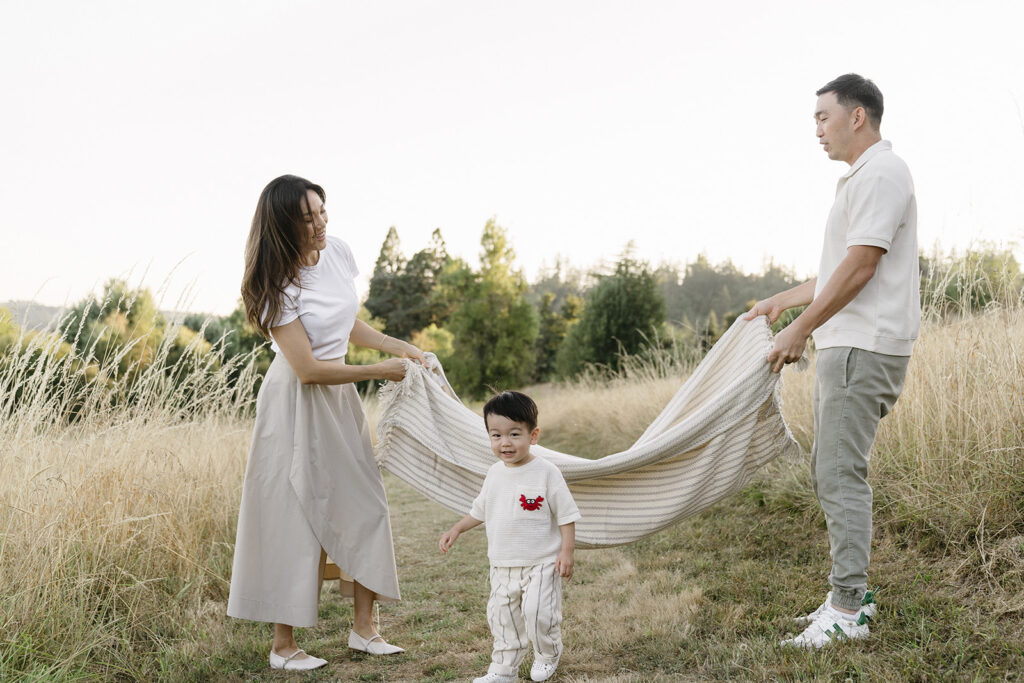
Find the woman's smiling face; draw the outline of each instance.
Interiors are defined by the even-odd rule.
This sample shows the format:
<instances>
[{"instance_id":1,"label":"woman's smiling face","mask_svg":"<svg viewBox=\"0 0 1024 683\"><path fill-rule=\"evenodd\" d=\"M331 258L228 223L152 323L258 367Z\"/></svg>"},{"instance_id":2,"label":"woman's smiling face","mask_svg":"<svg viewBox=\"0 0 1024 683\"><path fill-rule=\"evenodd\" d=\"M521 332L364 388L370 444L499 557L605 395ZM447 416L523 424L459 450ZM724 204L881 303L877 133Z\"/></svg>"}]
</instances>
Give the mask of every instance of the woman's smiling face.
<instances>
[{"instance_id":1,"label":"woman's smiling face","mask_svg":"<svg viewBox=\"0 0 1024 683\"><path fill-rule=\"evenodd\" d=\"M317 193L312 190L307 190L305 201L302 208L303 214L303 227L305 238L306 251L320 251L326 247L326 229L328 218L325 206Z\"/></svg>"}]
</instances>

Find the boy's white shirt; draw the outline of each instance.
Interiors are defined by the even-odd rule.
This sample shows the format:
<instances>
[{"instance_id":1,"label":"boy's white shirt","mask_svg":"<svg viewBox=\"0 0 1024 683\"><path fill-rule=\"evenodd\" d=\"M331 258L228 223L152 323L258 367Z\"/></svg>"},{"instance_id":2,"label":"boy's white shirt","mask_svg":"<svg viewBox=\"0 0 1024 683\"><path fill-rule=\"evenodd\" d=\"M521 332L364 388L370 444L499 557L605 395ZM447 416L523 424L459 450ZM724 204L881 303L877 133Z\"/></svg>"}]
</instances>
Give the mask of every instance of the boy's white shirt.
<instances>
[{"instance_id":1,"label":"boy's white shirt","mask_svg":"<svg viewBox=\"0 0 1024 683\"><path fill-rule=\"evenodd\" d=\"M556 466L535 455L530 462L516 467L509 467L499 460L489 469L480 493L473 502L469 515L485 523L488 540L488 556L492 567L518 567L535 565L554 561L561 549L561 534L559 527L579 520L581 515L562 475Z\"/></svg>"}]
</instances>

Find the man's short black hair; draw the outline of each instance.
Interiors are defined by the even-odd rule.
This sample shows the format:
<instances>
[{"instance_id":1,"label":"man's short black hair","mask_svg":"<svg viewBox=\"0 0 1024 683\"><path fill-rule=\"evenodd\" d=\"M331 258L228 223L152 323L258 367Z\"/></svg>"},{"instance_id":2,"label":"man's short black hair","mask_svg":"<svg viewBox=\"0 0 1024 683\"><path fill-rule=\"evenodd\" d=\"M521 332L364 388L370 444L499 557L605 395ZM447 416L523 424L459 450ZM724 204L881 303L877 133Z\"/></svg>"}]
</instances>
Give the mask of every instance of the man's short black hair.
<instances>
[{"instance_id":1,"label":"man's short black hair","mask_svg":"<svg viewBox=\"0 0 1024 683\"><path fill-rule=\"evenodd\" d=\"M838 77L821 88L816 93L817 97L829 92L834 93L839 104L850 109L860 106L864 108L870 121L875 129L879 130L883 112L883 96L880 90L872 81L857 74L850 73Z\"/></svg>"},{"instance_id":2,"label":"man's short black hair","mask_svg":"<svg viewBox=\"0 0 1024 683\"><path fill-rule=\"evenodd\" d=\"M485 405L483 411L486 426L488 416L493 414L505 417L515 422L525 424L531 433L538 425L538 409L536 404L528 395L515 391L503 391L493 396Z\"/></svg>"}]
</instances>

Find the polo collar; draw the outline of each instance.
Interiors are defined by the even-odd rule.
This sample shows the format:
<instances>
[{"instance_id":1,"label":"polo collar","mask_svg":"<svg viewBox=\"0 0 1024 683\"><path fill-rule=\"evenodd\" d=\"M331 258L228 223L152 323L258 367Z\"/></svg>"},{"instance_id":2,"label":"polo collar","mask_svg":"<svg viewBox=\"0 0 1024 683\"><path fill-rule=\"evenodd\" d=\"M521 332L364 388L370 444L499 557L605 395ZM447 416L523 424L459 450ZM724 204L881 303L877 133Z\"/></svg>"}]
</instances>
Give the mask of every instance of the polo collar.
<instances>
[{"instance_id":1,"label":"polo collar","mask_svg":"<svg viewBox=\"0 0 1024 683\"><path fill-rule=\"evenodd\" d=\"M868 161L880 152L885 151L891 151L892 145L890 141L883 139L866 149L849 169L841 177L841 179L848 179L858 171Z\"/></svg>"}]
</instances>

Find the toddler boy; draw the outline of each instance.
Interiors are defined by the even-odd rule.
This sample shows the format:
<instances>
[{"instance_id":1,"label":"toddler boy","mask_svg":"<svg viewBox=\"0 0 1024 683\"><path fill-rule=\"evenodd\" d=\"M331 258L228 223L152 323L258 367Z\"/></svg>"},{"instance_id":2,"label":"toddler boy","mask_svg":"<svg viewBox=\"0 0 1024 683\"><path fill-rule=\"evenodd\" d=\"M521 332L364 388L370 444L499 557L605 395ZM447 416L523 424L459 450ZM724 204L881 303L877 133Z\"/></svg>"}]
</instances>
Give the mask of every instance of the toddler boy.
<instances>
[{"instance_id":1,"label":"toddler boy","mask_svg":"<svg viewBox=\"0 0 1024 683\"><path fill-rule=\"evenodd\" d=\"M538 442L537 407L533 400L520 392L506 391L492 397L484 406L484 418L493 452L500 459L488 471L481 491L467 514L440 538L439 547L445 553L462 533L486 521L491 590L487 608L488 621L494 640L492 659L487 675L475 679L473 683L510 683L516 680L518 668L532 641L535 657L531 672L532 681L546 681L556 670L562 651L561 631L562 578L571 578L574 564L574 521L582 518L561 473L553 464L530 453L530 446Z\"/></svg>"}]
</instances>

